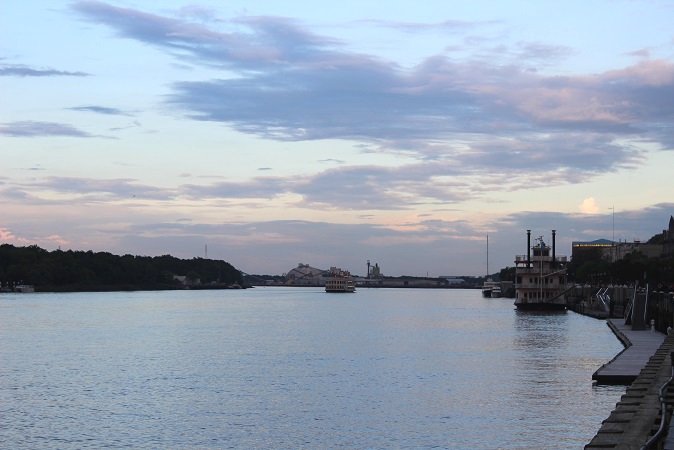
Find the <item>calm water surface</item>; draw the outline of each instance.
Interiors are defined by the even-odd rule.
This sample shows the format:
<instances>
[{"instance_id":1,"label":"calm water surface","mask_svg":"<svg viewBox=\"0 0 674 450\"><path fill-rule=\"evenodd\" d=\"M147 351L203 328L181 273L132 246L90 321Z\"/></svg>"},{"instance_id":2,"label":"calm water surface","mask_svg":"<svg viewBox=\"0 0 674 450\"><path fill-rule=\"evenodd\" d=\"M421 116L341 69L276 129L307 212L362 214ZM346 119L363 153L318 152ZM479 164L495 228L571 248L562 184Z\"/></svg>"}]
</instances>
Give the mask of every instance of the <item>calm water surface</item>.
<instances>
[{"instance_id":1,"label":"calm water surface","mask_svg":"<svg viewBox=\"0 0 674 450\"><path fill-rule=\"evenodd\" d=\"M516 312L510 299L483 299L479 290L360 290L352 295L326 294L316 288L258 288L241 291L196 291L54 294L0 294L0 440L4 448L368 448L582 448L592 438L624 391L623 387L593 387L590 375L623 348L605 323L569 312L550 314Z\"/></svg>"}]
</instances>

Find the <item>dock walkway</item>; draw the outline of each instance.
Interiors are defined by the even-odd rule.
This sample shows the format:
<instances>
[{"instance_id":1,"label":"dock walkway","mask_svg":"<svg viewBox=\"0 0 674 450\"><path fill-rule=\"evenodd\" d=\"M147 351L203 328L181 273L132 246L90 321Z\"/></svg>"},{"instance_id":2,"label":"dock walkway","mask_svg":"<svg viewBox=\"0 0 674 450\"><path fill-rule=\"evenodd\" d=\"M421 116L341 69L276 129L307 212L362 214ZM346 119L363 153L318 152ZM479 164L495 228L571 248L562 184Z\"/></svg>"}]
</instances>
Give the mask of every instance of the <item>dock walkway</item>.
<instances>
[{"instance_id":1,"label":"dock walkway","mask_svg":"<svg viewBox=\"0 0 674 450\"><path fill-rule=\"evenodd\" d=\"M648 330L638 331L632 330L630 325L624 325L620 319L608 319L607 323L627 347L613 360L598 370L592 377L599 382L630 385L607 419L603 421L601 427L595 437L586 445L584 449L640 449L656 432L660 422L661 408L659 397L659 389L671 377L672 369L670 354L674 348L674 334L668 336ZM666 438L665 449L671 443L671 429ZM672 395L669 389L666 395L669 404Z\"/></svg>"},{"instance_id":2,"label":"dock walkway","mask_svg":"<svg viewBox=\"0 0 674 450\"><path fill-rule=\"evenodd\" d=\"M611 361L600 368L591 377L600 384L631 384L639 375L641 371L647 364L650 358L654 355L665 339L663 334L646 330L632 330L631 325L625 325L622 319L607 319L607 323L617 336L623 343L627 347Z\"/></svg>"}]
</instances>

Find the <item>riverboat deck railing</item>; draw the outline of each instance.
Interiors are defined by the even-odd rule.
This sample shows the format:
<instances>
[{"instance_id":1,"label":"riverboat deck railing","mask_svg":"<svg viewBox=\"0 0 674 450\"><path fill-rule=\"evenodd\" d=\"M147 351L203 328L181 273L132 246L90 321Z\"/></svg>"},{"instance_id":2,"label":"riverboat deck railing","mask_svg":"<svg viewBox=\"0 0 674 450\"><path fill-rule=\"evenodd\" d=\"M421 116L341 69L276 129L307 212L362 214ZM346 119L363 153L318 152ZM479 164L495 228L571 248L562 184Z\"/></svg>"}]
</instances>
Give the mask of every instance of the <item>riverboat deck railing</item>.
<instances>
[{"instance_id":1,"label":"riverboat deck railing","mask_svg":"<svg viewBox=\"0 0 674 450\"><path fill-rule=\"evenodd\" d=\"M535 255L530 257L530 261L531 263L543 261L546 262L552 262L552 256L543 256ZM521 264L527 263L529 260L527 255L516 255L515 262ZM555 262L560 263L568 263L568 256L555 256Z\"/></svg>"}]
</instances>

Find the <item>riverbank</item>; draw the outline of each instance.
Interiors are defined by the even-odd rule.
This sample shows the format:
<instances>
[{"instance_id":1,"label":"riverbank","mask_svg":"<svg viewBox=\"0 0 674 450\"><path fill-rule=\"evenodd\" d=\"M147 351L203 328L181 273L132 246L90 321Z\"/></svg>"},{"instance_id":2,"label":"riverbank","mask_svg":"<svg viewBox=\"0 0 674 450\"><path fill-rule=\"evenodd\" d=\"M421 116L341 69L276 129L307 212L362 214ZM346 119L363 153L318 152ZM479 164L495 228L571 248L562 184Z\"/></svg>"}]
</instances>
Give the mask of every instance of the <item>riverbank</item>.
<instances>
[{"instance_id":1,"label":"riverbank","mask_svg":"<svg viewBox=\"0 0 674 450\"><path fill-rule=\"evenodd\" d=\"M670 355L674 348L674 335L666 336L650 330L633 330L620 319L607 319L607 324L627 347L616 358L595 372L593 380L630 385L608 418L604 420L598 432L584 449L641 449L657 431L661 421L660 388L672 377L672 363ZM671 408L668 413L671 418Z\"/></svg>"},{"instance_id":2,"label":"riverbank","mask_svg":"<svg viewBox=\"0 0 674 450\"><path fill-rule=\"evenodd\" d=\"M626 325L623 319L608 319L606 323L625 347L614 359L597 370L591 378L601 384L612 384L629 385L637 379L642 370L648 363L650 359L657 351L665 340L665 335L651 330L634 330L630 325Z\"/></svg>"},{"instance_id":3,"label":"riverbank","mask_svg":"<svg viewBox=\"0 0 674 450\"><path fill-rule=\"evenodd\" d=\"M87 292L95 293L96 292L122 292L145 291L160 291L183 290L216 290L239 289L246 289L253 286L242 286L237 283L232 284L208 284L189 286L173 284L134 284L104 285L94 284L50 285L34 286L34 292L45 293L64 293ZM20 293L15 291L2 291L0 294L7 293L5 294Z\"/></svg>"}]
</instances>

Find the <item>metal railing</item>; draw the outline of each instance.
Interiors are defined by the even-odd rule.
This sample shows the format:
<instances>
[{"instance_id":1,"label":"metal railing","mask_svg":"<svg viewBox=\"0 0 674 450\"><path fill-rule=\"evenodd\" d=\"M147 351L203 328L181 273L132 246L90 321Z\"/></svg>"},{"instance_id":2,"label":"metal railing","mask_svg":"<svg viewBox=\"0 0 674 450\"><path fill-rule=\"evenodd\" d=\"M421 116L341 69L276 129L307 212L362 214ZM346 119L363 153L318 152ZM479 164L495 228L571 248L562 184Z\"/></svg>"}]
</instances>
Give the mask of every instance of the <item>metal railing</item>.
<instances>
[{"instance_id":1,"label":"metal railing","mask_svg":"<svg viewBox=\"0 0 674 450\"><path fill-rule=\"evenodd\" d=\"M624 313L625 324L627 325L632 323L632 318L631 316L634 305L636 300L637 290L637 285L635 285L632 297L631 298L625 308Z\"/></svg>"},{"instance_id":2,"label":"metal railing","mask_svg":"<svg viewBox=\"0 0 674 450\"><path fill-rule=\"evenodd\" d=\"M649 295L649 285L647 282L646 286L645 297L644 317L644 323L648 323L647 320L648 307Z\"/></svg>"},{"instance_id":3,"label":"metal railing","mask_svg":"<svg viewBox=\"0 0 674 450\"><path fill-rule=\"evenodd\" d=\"M666 391L674 379L674 351L670 355L670 360L672 363L672 376L660 387L659 394L659 400L661 404L661 418L660 425L657 431L644 445L640 450L648 450L653 448L663 436L665 433L665 429L667 414Z\"/></svg>"},{"instance_id":4,"label":"metal railing","mask_svg":"<svg viewBox=\"0 0 674 450\"><path fill-rule=\"evenodd\" d=\"M603 289L599 289L595 295L596 298L601 302L603 306L605 311L610 311L610 305L611 299L609 294L608 293L608 287L607 287Z\"/></svg>"}]
</instances>

